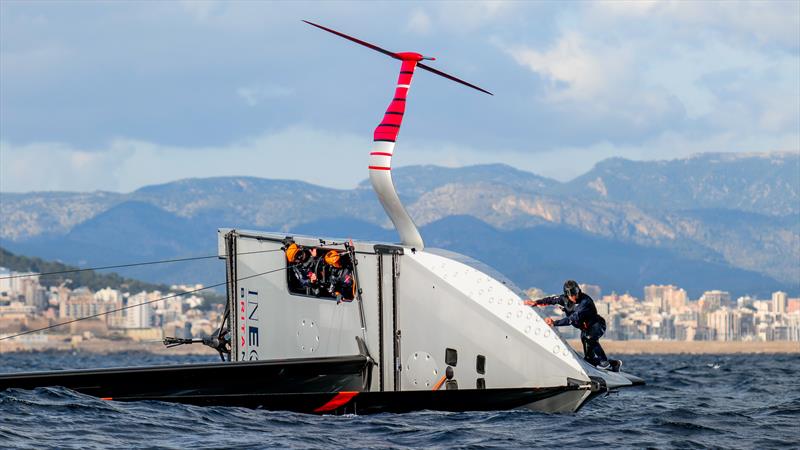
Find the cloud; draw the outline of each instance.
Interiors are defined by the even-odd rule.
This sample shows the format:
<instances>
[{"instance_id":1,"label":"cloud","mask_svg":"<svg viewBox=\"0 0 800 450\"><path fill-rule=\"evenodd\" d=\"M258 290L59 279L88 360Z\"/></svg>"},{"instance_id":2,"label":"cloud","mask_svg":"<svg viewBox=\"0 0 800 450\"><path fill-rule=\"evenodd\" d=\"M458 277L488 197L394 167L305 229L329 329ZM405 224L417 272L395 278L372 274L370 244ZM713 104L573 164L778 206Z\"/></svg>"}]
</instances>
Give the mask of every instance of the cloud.
<instances>
[{"instance_id":1,"label":"cloud","mask_svg":"<svg viewBox=\"0 0 800 450\"><path fill-rule=\"evenodd\" d=\"M280 179L296 179L333 188L352 188L367 177L368 155L372 145L371 136L315 129L302 125L295 125L277 131L265 133L221 146L178 147L125 138L115 139L102 148L84 149L61 143L37 143L18 146L0 140L0 192L57 191L83 191L100 190L128 192L143 186L187 178L223 176L251 176ZM498 155L452 143L406 140L398 145L394 165L433 164L453 167L497 161ZM334 177L320 174L338 174ZM522 160L518 153L514 158Z\"/></svg>"},{"instance_id":2,"label":"cloud","mask_svg":"<svg viewBox=\"0 0 800 450\"><path fill-rule=\"evenodd\" d=\"M412 32L419 34L425 35L431 32L431 18L424 10L420 9L415 9L411 14L406 29Z\"/></svg>"},{"instance_id":3,"label":"cloud","mask_svg":"<svg viewBox=\"0 0 800 450\"><path fill-rule=\"evenodd\" d=\"M597 36L589 36L569 29L563 31L548 48L540 49L524 44L507 44L495 38L495 44L513 58L515 62L531 71L542 81L537 106L548 108L563 119L562 127L571 126L574 134L585 136L593 144L611 141L620 144L649 139L666 129L678 126L686 119L686 110L674 94L662 86L650 84L645 77L647 64L646 51L638 44L617 39L601 39Z\"/></svg>"},{"instance_id":4,"label":"cloud","mask_svg":"<svg viewBox=\"0 0 800 450\"><path fill-rule=\"evenodd\" d=\"M33 76L37 76L55 70L61 65L69 61L69 59L75 56L75 52L68 47L60 43L50 42L46 42L31 47L15 50L0 50L0 60L2 60L3 72L10 76L26 77Z\"/></svg>"},{"instance_id":5,"label":"cloud","mask_svg":"<svg viewBox=\"0 0 800 450\"><path fill-rule=\"evenodd\" d=\"M689 150L760 150L800 140L800 74L798 2L576 2L470 2L411 3L315 2L313 18L308 16L308 4L255 2L86 3L79 8L55 2L0 2L0 139L4 141L1 189L126 189L183 176L209 176L223 172L279 177L281 164L290 164L292 153L329 161L334 151L332 163L343 169L361 166L371 132L387 103L396 75L396 62L303 24L298 19L307 18L393 50L416 49L441 58L431 65L496 92L494 97L483 96L421 71L415 80L397 164L424 162L455 165L500 161L563 178L578 172L562 166L587 166L608 155L666 159ZM289 149L265 157L263 146ZM8 170L13 161L21 172Z\"/></svg>"},{"instance_id":6,"label":"cloud","mask_svg":"<svg viewBox=\"0 0 800 450\"><path fill-rule=\"evenodd\" d=\"M0 140L0 192L57 191L86 191L99 190L128 192L143 186L168 182L177 179L222 176L252 176L277 179L296 179L333 188L352 188L367 177L368 154L372 146L371 137L311 128L304 125L296 125L277 131L263 134L222 146L179 147L162 145L140 140L117 138L102 148L94 149L75 148L63 143L39 143L17 146ZM525 158L518 153L500 151L493 154L452 143L406 140L398 145L394 166L422 164L433 164L451 167L502 161L512 164L520 164Z\"/></svg>"},{"instance_id":7,"label":"cloud","mask_svg":"<svg viewBox=\"0 0 800 450\"><path fill-rule=\"evenodd\" d=\"M169 182L177 179L222 176L250 176L278 179L296 179L323 186L350 189L367 177L368 153L372 145L370 137L326 130L313 129L305 125L297 125L220 146L178 147L131 139L116 139L101 149L81 149L58 143L37 143L18 146L0 140L0 192L59 191L86 191L99 190L128 192L143 186ZM800 139L796 133L773 134L769 138L757 137L743 138L734 131L704 138L688 137L678 133L665 133L641 145L618 145L609 143L557 148L533 154L521 153L512 149L495 148L493 152L452 142L405 139L398 143L393 162L394 167L423 164L454 167L501 162L517 168L566 182L584 173L601 160L611 157L623 157L636 160L668 159L684 157L703 152L800 151Z\"/></svg>"},{"instance_id":8,"label":"cloud","mask_svg":"<svg viewBox=\"0 0 800 450\"><path fill-rule=\"evenodd\" d=\"M437 23L450 30L459 33L471 33L489 24L507 19L520 6L517 2L497 0L479 0L481 1L458 2L445 2L437 3L436 15Z\"/></svg>"},{"instance_id":9,"label":"cloud","mask_svg":"<svg viewBox=\"0 0 800 450\"><path fill-rule=\"evenodd\" d=\"M181 0L178 5L195 20L199 22L204 22L217 13L221 7L221 3L214 0Z\"/></svg>"},{"instance_id":10,"label":"cloud","mask_svg":"<svg viewBox=\"0 0 800 450\"><path fill-rule=\"evenodd\" d=\"M800 62L796 51L773 51L793 49L790 43L800 40L799 4L789 7L772 3L632 2L583 3L581 8L561 13L555 37L545 42L505 41L495 37L492 41L518 64L534 73L541 86L537 100L574 125L576 134L592 138L582 146L601 148L607 144L620 149L635 144L644 148L661 136L682 135L689 146L692 140L705 141L733 134L742 142L771 142L774 135L800 136ZM746 19L739 16L749 12L755 17ZM759 31L774 24L773 31Z\"/></svg>"},{"instance_id":11,"label":"cloud","mask_svg":"<svg viewBox=\"0 0 800 450\"><path fill-rule=\"evenodd\" d=\"M110 152L75 149L63 143L35 143L18 146L0 140L0 192L23 192L45 190L62 190L66 188L76 191L115 190L120 184L120 175L118 162L131 156L125 149L116 149Z\"/></svg>"},{"instance_id":12,"label":"cloud","mask_svg":"<svg viewBox=\"0 0 800 450\"><path fill-rule=\"evenodd\" d=\"M800 46L800 3L793 1L744 1L728 2L706 1L646 1L624 2L610 0L599 2L588 3L587 14L591 16L599 26L609 26L609 20L623 26L635 26L635 22L643 22L648 25L657 22L669 24L674 33L696 33L700 30L704 33L711 33L728 40L736 40L737 45L775 46L790 51L796 51Z\"/></svg>"},{"instance_id":13,"label":"cloud","mask_svg":"<svg viewBox=\"0 0 800 450\"><path fill-rule=\"evenodd\" d=\"M619 85L625 84L630 77L633 60L631 47L618 46L608 47L590 44L586 38L578 32L568 31L561 35L555 45L548 50L539 51L524 45L501 46L520 64L539 74L548 81L548 96L551 101L569 100L574 101L587 101L617 93Z\"/></svg>"},{"instance_id":14,"label":"cloud","mask_svg":"<svg viewBox=\"0 0 800 450\"><path fill-rule=\"evenodd\" d=\"M237 96L244 100L249 106L256 106L267 100L272 99L291 96L294 92L292 89L282 86L270 84L259 84L261 85L256 85L241 87L236 90Z\"/></svg>"},{"instance_id":15,"label":"cloud","mask_svg":"<svg viewBox=\"0 0 800 450\"><path fill-rule=\"evenodd\" d=\"M251 176L286 179L299 179L331 187L352 187L365 177L369 150L371 143L369 137L313 129L300 125L219 146L178 147L131 139L119 138L100 149L82 149L59 143L40 143L17 146L0 140L0 192L23 192L39 190L81 191L100 190L127 192L145 185L163 183L182 178L225 176ZM319 171L340 176L319 178Z\"/></svg>"}]
</instances>

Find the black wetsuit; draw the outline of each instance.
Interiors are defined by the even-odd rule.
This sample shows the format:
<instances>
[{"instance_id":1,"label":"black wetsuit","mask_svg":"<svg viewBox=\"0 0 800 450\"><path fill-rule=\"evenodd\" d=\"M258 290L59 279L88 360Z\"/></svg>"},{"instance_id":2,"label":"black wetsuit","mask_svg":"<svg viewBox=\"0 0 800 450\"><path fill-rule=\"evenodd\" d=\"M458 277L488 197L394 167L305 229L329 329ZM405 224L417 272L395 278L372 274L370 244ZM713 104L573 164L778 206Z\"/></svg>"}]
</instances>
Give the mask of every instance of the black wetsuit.
<instances>
[{"instance_id":1,"label":"black wetsuit","mask_svg":"<svg viewBox=\"0 0 800 450\"><path fill-rule=\"evenodd\" d=\"M571 302L565 295L546 297L537 301L538 304L555 305L561 306L567 316L554 322L554 326L562 326L571 325L581 330L581 339L584 351L584 359L594 365L608 360L599 342L599 338L606 332L606 321L598 314L592 298L581 291L575 303Z\"/></svg>"},{"instance_id":2,"label":"black wetsuit","mask_svg":"<svg viewBox=\"0 0 800 450\"><path fill-rule=\"evenodd\" d=\"M343 267L345 268L332 268L329 280L329 285L328 289L331 294L338 299L349 301L354 299L354 280L352 272L349 268Z\"/></svg>"},{"instance_id":3,"label":"black wetsuit","mask_svg":"<svg viewBox=\"0 0 800 450\"><path fill-rule=\"evenodd\" d=\"M317 281L311 281L311 274L315 272L318 265L319 258L311 257L309 255L303 263L294 263L291 267L294 277L298 285L298 288L308 295L317 295L319 290L319 285Z\"/></svg>"}]
</instances>

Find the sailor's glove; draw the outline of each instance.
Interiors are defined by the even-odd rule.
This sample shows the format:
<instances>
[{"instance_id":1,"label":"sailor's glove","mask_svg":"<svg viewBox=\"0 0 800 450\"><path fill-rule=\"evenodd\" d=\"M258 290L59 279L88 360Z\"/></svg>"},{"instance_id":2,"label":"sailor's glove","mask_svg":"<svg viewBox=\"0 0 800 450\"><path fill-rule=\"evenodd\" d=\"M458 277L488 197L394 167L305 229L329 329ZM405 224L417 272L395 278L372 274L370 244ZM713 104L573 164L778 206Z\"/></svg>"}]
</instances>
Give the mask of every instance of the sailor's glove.
<instances>
[{"instance_id":1,"label":"sailor's glove","mask_svg":"<svg viewBox=\"0 0 800 450\"><path fill-rule=\"evenodd\" d=\"M542 304L537 300L533 300L527 299L529 300L525 300L524 303L526 306L535 307L542 306Z\"/></svg>"}]
</instances>

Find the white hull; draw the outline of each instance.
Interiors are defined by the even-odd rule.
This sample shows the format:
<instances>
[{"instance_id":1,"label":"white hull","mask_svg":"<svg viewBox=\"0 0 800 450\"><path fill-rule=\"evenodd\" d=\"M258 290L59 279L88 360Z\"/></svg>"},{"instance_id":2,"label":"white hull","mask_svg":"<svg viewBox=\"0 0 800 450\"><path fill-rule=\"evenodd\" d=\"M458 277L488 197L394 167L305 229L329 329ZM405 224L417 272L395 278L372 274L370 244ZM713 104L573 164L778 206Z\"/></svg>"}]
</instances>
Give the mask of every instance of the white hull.
<instances>
[{"instance_id":1,"label":"white hull","mask_svg":"<svg viewBox=\"0 0 800 450\"><path fill-rule=\"evenodd\" d=\"M288 289L286 271L257 275L287 264L282 249L286 234L219 230L220 256L225 258L229 247L235 254L228 277L241 281L233 283L231 325L234 360L348 356L360 353L357 337L366 344L366 350L374 362L370 379L369 391L407 391L432 390L447 370L446 353L456 351L457 361L449 361L454 375L441 389L545 388L579 386L574 390L528 405L533 409L550 412L576 411L593 393L633 385L632 381L621 374L598 370L587 364L532 308L527 307L511 283L463 256L430 250L412 252L410 247L368 242L354 242L361 300L337 303L334 299L292 294ZM306 246L320 246L320 239L295 236L293 242ZM331 245L336 249L343 250L343 245Z\"/></svg>"}]
</instances>

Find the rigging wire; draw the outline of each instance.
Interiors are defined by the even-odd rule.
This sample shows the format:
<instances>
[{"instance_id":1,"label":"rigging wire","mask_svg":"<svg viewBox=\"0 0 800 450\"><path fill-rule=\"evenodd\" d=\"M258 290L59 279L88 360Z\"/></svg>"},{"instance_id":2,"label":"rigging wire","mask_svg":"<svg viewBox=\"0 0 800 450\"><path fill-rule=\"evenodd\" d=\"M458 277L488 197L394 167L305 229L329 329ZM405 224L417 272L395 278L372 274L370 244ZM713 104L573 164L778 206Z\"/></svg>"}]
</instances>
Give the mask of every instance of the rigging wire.
<instances>
[{"instance_id":1,"label":"rigging wire","mask_svg":"<svg viewBox=\"0 0 800 450\"><path fill-rule=\"evenodd\" d=\"M44 327L15 334L10 336L0 337L0 341L38 332L77 322L88 319L94 318L148 304L154 303L160 301L178 297L229 284L232 282L228 281L212 285L179 293L140 303L119 308L88 316ZM240 281L288 269L295 264L288 266L240 278L234 281Z\"/></svg>"},{"instance_id":2,"label":"rigging wire","mask_svg":"<svg viewBox=\"0 0 800 450\"><path fill-rule=\"evenodd\" d=\"M202 256L172 259L152 261L115 265L87 268L68 270L40 273L33 273L16 275L0 277L0 280L28 277L53 275L88 271L130 267L168 263L206 259L215 258L219 258L219 255L210 255L208 256ZM243 255L259 253L266 253L280 251L283 249L271 249L269 250L265 250L239 253L236 255Z\"/></svg>"}]
</instances>

